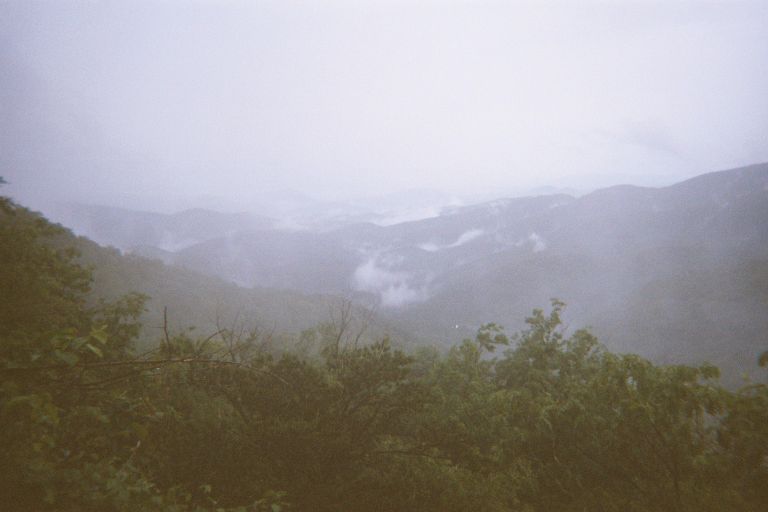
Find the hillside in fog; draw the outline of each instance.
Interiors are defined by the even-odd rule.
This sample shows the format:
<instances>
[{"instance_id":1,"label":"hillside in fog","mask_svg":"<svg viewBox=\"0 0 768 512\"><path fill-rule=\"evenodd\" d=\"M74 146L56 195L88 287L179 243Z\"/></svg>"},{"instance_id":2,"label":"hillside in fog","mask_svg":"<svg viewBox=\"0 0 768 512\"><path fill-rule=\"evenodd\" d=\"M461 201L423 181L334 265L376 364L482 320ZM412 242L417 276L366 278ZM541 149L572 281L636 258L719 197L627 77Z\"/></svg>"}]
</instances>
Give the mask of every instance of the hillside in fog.
<instances>
[{"instance_id":1,"label":"hillside in fog","mask_svg":"<svg viewBox=\"0 0 768 512\"><path fill-rule=\"evenodd\" d=\"M0 512L765 512L768 497L768 0L482 0L464 1L404 0L0 0Z\"/></svg>"},{"instance_id":2,"label":"hillside in fog","mask_svg":"<svg viewBox=\"0 0 768 512\"><path fill-rule=\"evenodd\" d=\"M764 166L707 176L660 192L623 187L598 193L616 198L611 211L632 226L647 224L649 236L595 248L587 240L550 258L544 221L533 238L465 264L476 280L446 279L443 292L411 298L390 303L379 293L381 315L339 298L266 288L245 288L194 271L99 246L0 196L0 280L5 298L0 305L0 424L9 442L0 470L1 504L12 510L80 510L83 503L168 512L229 511L257 510L333 510L339 501L364 512L374 497L382 510L450 510L523 503L531 510L574 510L629 500L651 510L675 510L681 502L698 509L758 510L764 499L767 386L748 382L736 390L734 374L759 358L762 367L768 363L764 343L755 342L765 331L768 280L760 230L744 230L742 223L764 213L766 192ZM547 287L563 289L585 291L572 316L558 300L525 316L524 327L509 335L494 322L480 326L459 344L443 336L441 349L425 347L424 341L441 339L440 311L471 316L481 302L489 316L516 306ZM700 209L698 223L729 227L729 233L717 238L708 226L679 240L696 242L704 257L680 247L637 252L668 229L644 212L648 196L668 196L654 204L683 216L693 213L672 206L679 197L700 194L710 180L728 183L728 193L710 196L711 204ZM658 362L609 350L591 331L568 326L606 294L621 299L602 312L622 336L637 335L642 341L621 351L650 351ZM580 201L506 200L446 214L478 222L492 214L504 218L521 205L545 217ZM479 227L451 242L434 238L418 250L431 254L459 250L483 237ZM718 380L721 371L710 363L679 365L713 358L724 353L725 388ZM401 226L400 243L426 234L414 224ZM355 278L383 272L365 260L354 271ZM387 270L389 276L406 277L405 271ZM689 338L697 330L709 339Z\"/></svg>"},{"instance_id":3,"label":"hillside in fog","mask_svg":"<svg viewBox=\"0 0 768 512\"><path fill-rule=\"evenodd\" d=\"M379 312L423 342L445 345L473 335L479 326L492 320L516 329L532 304L544 304L553 296L570 303L569 318L578 325L590 325L612 349L637 352L662 362L714 361L727 369L729 380L735 383L743 371L754 370L754 354L762 347L768 324L768 163L700 176L665 188L619 186L599 190L578 198L561 194L498 200L469 206L447 207L437 217L385 226L355 222L335 229L284 230L247 215L227 215L201 211L162 216L104 208L74 208L77 220L97 240L245 286L271 287L311 294L323 293L356 297L368 304L378 304ZM161 243L161 235L166 240L189 240L187 245L174 251Z\"/></svg>"}]
</instances>

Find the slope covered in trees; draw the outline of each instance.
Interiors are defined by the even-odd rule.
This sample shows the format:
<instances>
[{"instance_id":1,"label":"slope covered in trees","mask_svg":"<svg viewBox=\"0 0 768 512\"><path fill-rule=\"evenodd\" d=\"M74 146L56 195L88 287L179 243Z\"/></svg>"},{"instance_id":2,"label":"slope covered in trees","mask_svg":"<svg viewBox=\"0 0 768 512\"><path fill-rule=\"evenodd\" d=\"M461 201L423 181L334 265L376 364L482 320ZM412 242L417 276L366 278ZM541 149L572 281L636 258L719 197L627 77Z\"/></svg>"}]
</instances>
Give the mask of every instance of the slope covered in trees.
<instances>
[{"instance_id":1,"label":"slope covered in trees","mask_svg":"<svg viewBox=\"0 0 768 512\"><path fill-rule=\"evenodd\" d=\"M172 333L192 328L201 335L208 335L222 328L236 328L259 333L262 337L272 337L277 344L280 337L289 337L329 321L343 309L349 307L348 301L328 295L309 295L290 290L261 287L241 287L221 279L180 267L165 264L159 260L123 253L111 247L103 247L84 237L76 237L68 230L51 224L37 214L26 209L14 206L14 216L1 219L6 226L17 224L44 226L48 245L72 252L75 261L88 270L87 291L82 298L87 306L95 306L100 300L115 301L128 294L137 293L144 296L144 306L139 315L141 326L138 336L139 346L149 347L162 337L164 324ZM390 332L399 339L406 337L399 330L374 319L371 312L356 306L354 316L367 319L367 330L380 336ZM8 259L14 254L12 242L8 242Z\"/></svg>"},{"instance_id":2,"label":"slope covered in trees","mask_svg":"<svg viewBox=\"0 0 768 512\"><path fill-rule=\"evenodd\" d=\"M768 499L768 387L760 383L732 392L717 385L715 367L657 366L638 356L611 354L587 331L565 332L561 320L563 305L555 300L549 311L535 310L520 333L510 337L492 323L446 353L397 350L385 339L363 344L344 322L324 326L293 344L277 347L227 331L210 338L186 333L165 337L152 351L135 349L144 298L135 294L98 304L89 300L90 271L79 264L75 252L55 242L61 230L4 199L0 205L0 283L3 295L0 317L0 495L3 510L34 511L213 511L302 510L399 511L403 510L648 511L762 510Z\"/></svg>"},{"instance_id":3,"label":"slope covered in trees","mask_svg":"<svg viewBox=\"0 0 768 512\"><path fill-rule=\"evenodd\" d=\"M531 306L558 296L570 303L569 320L590 327L613 351L638 353L656 362L699 364L708 360L719 365L729 385L740 386L743 373L755 374L754 354L764 345L768 319L768 164L761 164L702 175L668 187L650 188L625 185L598 190L579 198L561 195L506 199L449 209L437 217L387 226L357 224L327 231L307 231L243 228L170 253L144 247L143 253L237 283L290 289L305 293L351 294L381 305L379 314L423 342L447 346L473 334L481 324L493 321L518 330ZM111 218L120 218L141 233L144 223L129 223L134 216L112 212ZM179 235L189 230L177 224Z\"/></svg>"}]
</instances>

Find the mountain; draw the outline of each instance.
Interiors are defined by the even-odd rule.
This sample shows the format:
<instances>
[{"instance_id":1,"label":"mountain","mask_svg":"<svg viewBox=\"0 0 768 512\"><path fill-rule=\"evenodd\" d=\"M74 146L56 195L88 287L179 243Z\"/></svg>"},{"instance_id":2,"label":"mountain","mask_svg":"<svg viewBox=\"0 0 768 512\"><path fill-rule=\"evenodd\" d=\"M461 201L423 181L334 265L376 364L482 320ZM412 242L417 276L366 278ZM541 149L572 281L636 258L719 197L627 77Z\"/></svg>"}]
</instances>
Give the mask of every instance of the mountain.
<instances>
[{"instance_id":1,"label":"mountain","mask_svg":"<svg viewBox=\"0 0 768 512\"><path fill-rule=\"evenodd\" d=\"M343 312L349 324L349 328L359 333L365 326L364 339L390 336L395 343L400 344L408 337L398 329L374 318L372 312L358 305L350 305L347 299L329 295L305 294L292 290L263 287L242 287L222 279L133 254L124 254L116 248L102 246L85 237L75 235L67 229L59 229L47 242L58 249L76 249L80 264L89 269L93 279L87 297L90 307L102 301L112 302L132 293L139 293L146 296L145 310L140 319L142 329L138 341L141 348L154 346L164 335L164 325L173 334L193 329L198 336L208 336L222 328L247 332L255 329L275 343L288 339L297 339L302 331L315 328L329 322L338 322ZM14 225L33 225L47 229L52 224L41 215L19 206L0 196L0 227L10 228ZM202 212L203 217L211 218L207 212ZM163 251L164 256L173 254Z\"/></svg>"},{"instance_id":2,"label":"mountain","mask_svg":"<svg viewBox=\"0 0 768 512\"><path fill-rule=\"evenodd\" d=\"M726 366L729 380L754 366L754 356L768 344L768 307L765 278L768 261L768 163L703 175L668 187L651 188L622 185L596 191L578 198L563 194L497 200L476 205L450 208L437 217L387 226L356 224L325 232L282 232L266 229L245 230L187 247L164 257L180 265L249 286L271 286L313 293L344 293L378 300L383 314L427 342L448 343L473 334L482 323L496 321L514 331L531 308L556 296L570 304L569 317L574 325L591 325L611 349L637 352L661 361L695 362L707 359Z\"/></svg>"},{"instance_id":3,"label":"mountain","mask_svg":"<svg viewBox=\"0 0 768 512\"><path fill-rule=\"evenodd\" d=\"M106 206L79 204L59 204L54 210L52 217L58 222L72 229L77 233L103 245L111 246L124 250L148 251L153 257L158 255L154 250L172 251L216 238L245 229L268 228L273 226L275 221L267 217L246 213L223 213L202 209L191 209L172 214L138 211Z\"/></svg>"},{"instance_id":4,"label":"mountain","mask_svg":"<svg viewBox=\"0 0 768 512\"><path fill-rule=\"evenodd\" d=\"M522 241L529 232L529 244L485 255L456 269L451 276L436 283L428 300L395 313L402 323L418 332L441 332L433 327L441 324L445 336L453 327L467 325L464 336L483 322L496 321L517 329L517 321L533 304L544 304L551 296L567 300L572 325L589 325L614 350L637 352L662 362L699 362L705 359L724 367L727 381L735 384L743 371L755 369L755 357L768 343L768 166L761 165L702 176L667 188L653 189L623 186L598 191L580 199L569 201L521 221L510 221L494 235Z\"/></svg>"}]
</instances>

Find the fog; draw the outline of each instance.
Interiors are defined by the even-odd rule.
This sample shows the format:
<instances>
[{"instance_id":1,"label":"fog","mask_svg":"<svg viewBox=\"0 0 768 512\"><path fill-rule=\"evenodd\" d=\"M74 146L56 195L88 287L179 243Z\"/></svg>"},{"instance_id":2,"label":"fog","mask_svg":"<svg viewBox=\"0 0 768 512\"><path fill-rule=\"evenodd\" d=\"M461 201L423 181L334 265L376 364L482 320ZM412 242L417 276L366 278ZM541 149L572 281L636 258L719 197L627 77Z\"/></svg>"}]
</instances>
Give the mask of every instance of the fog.
<instances>
[{"instance_id":1,"label":"fog","mask_svg":"<svg viewBox=\"0 0 768 512\"><path fill-rule=\"evenodd\" d=\"M768 5L764 2L490 2L206 2L36 2L11 0L0 3L0 168L10 194L40 209L58 199L168 212L199 205L224 211L247 210L279 214L302 207L380 209L385 223L435 215L440 206L529 193L541 187L572 188L581 193L611 184L665 185L704 172L768 160Z\"/></svg>"},{"instance_id":2,"label":"fog","mask_svg":"<svg viewBox=\"0 0 768 512\"><path fill-rule=\"evenodd\" d=\"M620 510L622 502L637 510L768 510L768 91L768 1L584 0L0 0L0 436L0 511L329 511Z\"/></svg>"}]
</instances>

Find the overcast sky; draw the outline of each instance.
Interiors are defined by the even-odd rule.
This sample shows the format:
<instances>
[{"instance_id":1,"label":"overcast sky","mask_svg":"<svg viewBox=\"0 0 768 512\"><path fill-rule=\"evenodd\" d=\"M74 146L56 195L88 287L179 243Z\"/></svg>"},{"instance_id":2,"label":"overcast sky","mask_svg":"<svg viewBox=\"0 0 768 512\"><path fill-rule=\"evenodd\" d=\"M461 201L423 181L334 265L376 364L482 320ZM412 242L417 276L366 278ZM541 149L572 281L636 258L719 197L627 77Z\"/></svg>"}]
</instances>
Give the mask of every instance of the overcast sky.
<instances>
[{"instance_id":1,"label":"overcast sky","mask_svg":"<svg viewBox=\"0 0 768 512\"><path fill-rule=\"evenodd\" d=\"M5 190L29 201L48 196L129 205L166 198L214 196L229 197L240 206L265 191L289 190L336 198L427 188L458 195L507 193L547 185L585 189L619 183L660 185L705 172L768 160L768 2L499 2L399 1L301 2L61 1L0 0L0 174L12 183Z\"/></svg>"}]
</instances>

